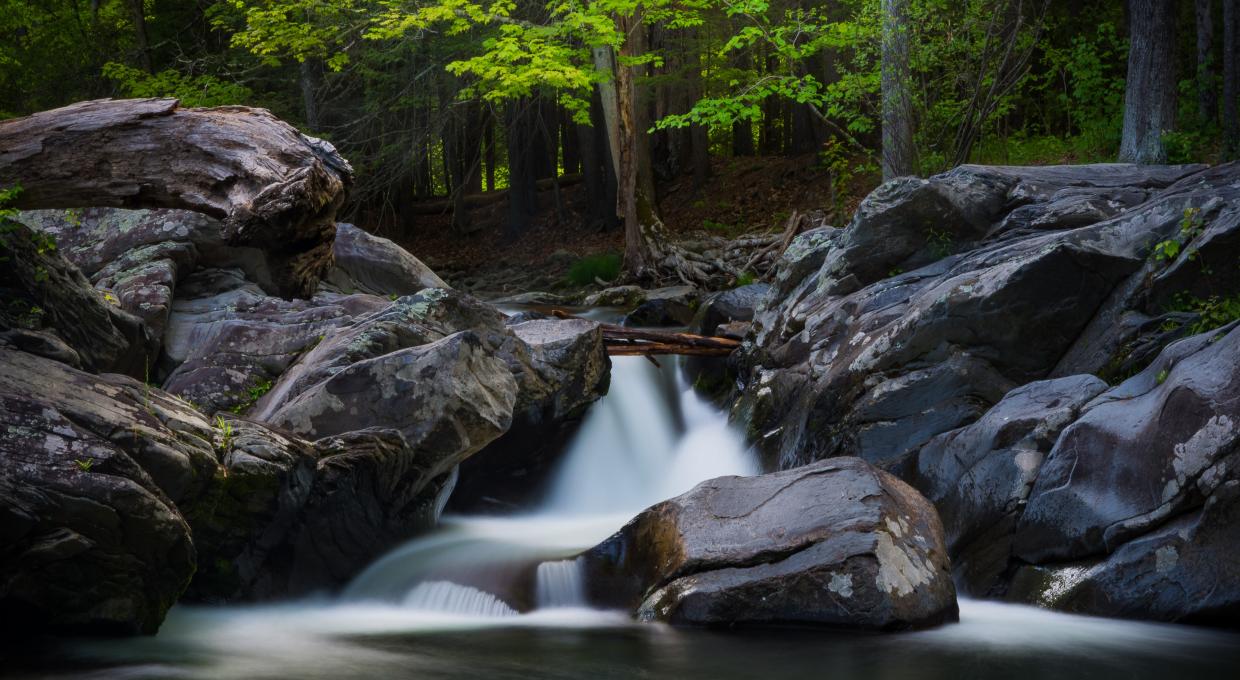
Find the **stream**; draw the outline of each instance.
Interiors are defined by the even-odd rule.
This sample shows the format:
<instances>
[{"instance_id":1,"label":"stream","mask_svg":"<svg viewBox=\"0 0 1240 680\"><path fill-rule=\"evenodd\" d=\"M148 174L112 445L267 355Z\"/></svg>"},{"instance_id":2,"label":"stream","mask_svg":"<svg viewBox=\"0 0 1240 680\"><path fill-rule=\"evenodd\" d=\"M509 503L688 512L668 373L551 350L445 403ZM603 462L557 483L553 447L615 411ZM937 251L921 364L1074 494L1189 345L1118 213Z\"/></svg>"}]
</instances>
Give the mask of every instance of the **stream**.
<instances>
[{"instance_id":1,"label":"stream","mask_svg":"<svg viewBox=\"0 0 1240 680\"><path fill-rule=\"evenodd\" d=\"M800 629L713 631L635 623L622 613L585 608L582 577L572 556L606 538L642 509L716 476L757 474L757 465L722 413L696 396L673 360L661 359L661 370L641 357L616 357L610 392L587 415L538 509L525 515L482 517L445 516L439 530L404 545L376 561L338 595L276 605L173 608L157 637L63 642L22 677L72 678L663 678L941 678L1233 678L1240 663L1240 635L1192 627L1080 617L1009 604L961 600L960 623L928 631L886 635L855 635Z\"/></svg>"}]
</instances>

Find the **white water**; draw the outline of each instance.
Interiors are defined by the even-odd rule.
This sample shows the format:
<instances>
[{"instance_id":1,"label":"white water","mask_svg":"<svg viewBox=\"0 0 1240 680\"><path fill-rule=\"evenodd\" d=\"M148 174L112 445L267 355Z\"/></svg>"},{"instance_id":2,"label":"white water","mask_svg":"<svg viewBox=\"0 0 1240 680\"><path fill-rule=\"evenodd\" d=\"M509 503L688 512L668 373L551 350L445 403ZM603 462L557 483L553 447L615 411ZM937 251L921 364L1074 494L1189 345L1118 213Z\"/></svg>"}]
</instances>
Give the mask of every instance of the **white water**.
<instances>
[{"instance_id":1,"label":"white water","mask_svg":"<svg viewBox=\"0 0 1240 680\"><path fill-rule=\"evenodd\" d=\"M466 616L499 617L517 615L516 611L491 594L474 588L446 581L425 581L414 587L404 599L403 605L408 608L418 610L461 614Z\"/></svg>"},{"instance_id":2,"label":"white water","mask_svg":"<svg viewBox=\"0 0 1240 680\"><path fill-rule=\"evenodd\" d=\"M447 517L436 534L410 542L376 562L355 579L343 593L346 601L403 601L407 607L425 606L406 597L408 591L429 580L450 582L492 594L503 605L515 608L511 599L534 587L532 604L537 608L583 607L585 586L576 563L567 559L603 540L644 508L687 491L701 481L719 476L756 474L757 468L740 435L729 426L724 415L702 401L671 365L661 371L642 357L615 357L609 393L592 408L569 447L543 504L529 515L506 517ZM444 609L445 603L437 602L434 611L472 615L464 609ZM533 583L529 583L529 568L534 566Z\"/></svg>"},{"instance_id":3,"label":"white water","mask_svg":"<svg viewBox=\"0 0 1240 680\"><path fill-rule=\"evenodd\" d=\"M999 603L960 601L960 623L910 634L862 637L731 636L633 622L624 612L604 612L582 608L584 584L574 555L606 538L642 508L717 475L753 473L755 466L722 416L685 389L684 384L636 357L615 360L612 392L592 409L540 510L520 517L448 517L434 534L401 547L370 566L339 598L262 606L174 607L157 638L76 643L67 654L112 666L94 677L165 678L221 678L560 677L798 678L823 673L842 678L1003 677L1045 678L1077 675L1131 680L1191 675L1196 678L1234 677L1226 655L1237 647L1235 636L1179 626L1082 617ZM528 598L520 608L497 594L517 591L524 580ZM679 406L679 418L668 417L669 406Z\"/></svg>"},{"instance_id":4,"label":"white water","mask_svg":"<svg viewBox=\"0 0 1240 680\"><path fill-rule=\"evenodd\" d=\"M582 607L586 606L585 586L582 565L579 558L570 560L560 560L544 562L538 566L536 574L536 601L538 609Z\"/></svg>"}]
</instances>

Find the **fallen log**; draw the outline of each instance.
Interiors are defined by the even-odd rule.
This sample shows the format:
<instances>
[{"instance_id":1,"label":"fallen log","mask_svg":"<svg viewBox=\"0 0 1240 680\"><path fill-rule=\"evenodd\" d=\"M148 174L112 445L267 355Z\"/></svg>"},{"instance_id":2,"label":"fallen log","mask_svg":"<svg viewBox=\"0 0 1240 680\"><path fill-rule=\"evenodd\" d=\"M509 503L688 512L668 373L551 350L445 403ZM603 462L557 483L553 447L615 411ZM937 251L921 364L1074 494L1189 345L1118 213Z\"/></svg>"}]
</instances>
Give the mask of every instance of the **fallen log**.
<instances>
[{"instance_id":1,"label":"fallen log","mask_svg":"<svg viewBox=\"0 0 1240 680\"><path fill-rule=\"evenodd\" d=\"M727 356L742 344L734 338L700 335L674 331L664 331L629 327L612 324L599 323L607 353L613 356L687 355L696 356ZM560 310L552 310L552 316L563 319L581 318Z\"/></svg>"},{"instance_id":2,"label":"fallen log","mask_svg":"<svg viewBox=\"0 0 1240 680\"><path fill-rule=\"evenodd\" d=\"M265 110L236 106L205 109L181 108L177 99L92 100L0 123L0 187L21 186L14 206L23 209L101 207L187 209L221 219L225 240L232 245L255 247L267 253L276 284L289 295L308 295L330 262L336 212L344 202L353 170L329 143L303 135Z\"/></svg>"}]
</instances>

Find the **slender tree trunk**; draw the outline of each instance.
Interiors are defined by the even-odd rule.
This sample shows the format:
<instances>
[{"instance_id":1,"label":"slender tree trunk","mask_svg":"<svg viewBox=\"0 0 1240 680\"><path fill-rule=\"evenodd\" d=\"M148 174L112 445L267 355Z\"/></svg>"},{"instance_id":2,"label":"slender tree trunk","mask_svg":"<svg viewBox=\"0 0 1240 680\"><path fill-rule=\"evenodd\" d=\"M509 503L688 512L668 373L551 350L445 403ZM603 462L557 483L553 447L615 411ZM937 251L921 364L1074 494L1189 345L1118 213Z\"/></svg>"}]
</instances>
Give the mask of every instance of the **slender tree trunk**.
<instances>
[{"instance_id":1,"label":"slender tree trunk","mask_svg":"<svg viewBox=\"0 0 1240 680\"><path fill-rule=\"evenodd\" d=\"M131 13L135 36L135 41L139 52L138 57L143 69L149 73L153 73L153 67L145 16L144 0L129 0L128 2Z\"/></svg>"},{"instance_id":2,"label":"slender tree trunk","mask_svg":"<svg viewBox=\"0 0 1240 680\"><path fill-rule=\"evenodd\" d=\"M488 113L486 123L484 136L485 152L486 176L486 191L491 192L495 190L495 166L496 162L495 147L495 123L494 116Z\"/></svg>"},{"instance_id":3,"label":"slender tree trunk","mask_svg":"<svg viewBox=\"0 0 1240 680\"><path fill-rule=\"evenodd\" d=\"M1196 27L1198 108L1201 122L1206 125L1210 125L1218 121L1218 110L1217 81L1214 54L1215 32L1213 20L1213 0L1195 0Z\"/></svg>"},{"instance_id":4,"label":"slender tree trunk","mask_svg":"<svg viewBox=\"0 0 1240 680\"><path fill-rule=\"evenodd\" d=\"M1129 0L1130 44L1127 73L1123 130L1119 156L1119 161L1147 164L1167 162L1167 155L1162 140L1163 133L1173 129L1176 98L1176 86L1174 65L1174 0Z\"/></svg>"},{"instance_id":5,"label":"slender tree trunk","mask_svg":"<svg viewBox=\"0 0 1240 680\"><path fill-rule=\"evenodd\" d=\"M917 163L913 134L913 114L910 94L908 0L882 0L883 16L881 68L882 116L882 169L884 179L915 174Z\"/></svg>"},{"instance_id":6,"label":"slender tree trunk","mask_svg":"<svg viewBox=\"0 0 1240 680\"><path fill-rule=\"evenodd\" d=\"M1223 107L1224 147L1226 157L1231 160L1240 156L1240 0L1223 0L1224 43L1223 74Z\"/></svg>"},{"instance_id":7,"label":"slender tree trunk","mask_svg":"<svg viewBox=\"0 0 1240 680\"><path fill-rule=\"evenodd\" d=\"M319 109L317 101L319 70L320 65L315 60L307 58L300 63L299 70L299 81L303 102L304 112L307 128L313 131L320 129Z\"/></svg>"}]
</instances>

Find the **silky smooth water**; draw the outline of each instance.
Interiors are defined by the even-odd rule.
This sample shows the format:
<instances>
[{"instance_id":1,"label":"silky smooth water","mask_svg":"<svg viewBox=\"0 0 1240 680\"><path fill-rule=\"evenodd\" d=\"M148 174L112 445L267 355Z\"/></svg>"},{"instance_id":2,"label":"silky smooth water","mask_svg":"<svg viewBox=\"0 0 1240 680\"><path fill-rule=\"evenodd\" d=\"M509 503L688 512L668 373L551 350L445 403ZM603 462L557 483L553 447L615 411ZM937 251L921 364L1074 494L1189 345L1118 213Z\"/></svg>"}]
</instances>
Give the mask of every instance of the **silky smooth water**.
<instances>
[{"instance_id":1,"label":"silky smooth water","mask_svg":"<svg viewBox=\"0 0 1240 680\"><path fill-rule=\"evenodd\" d=\"M375 562L336 597L264 606L174 607L157 637L111 641L67 641L21 671L29 677L217 678L806 678L1118 678L1240 678L1240 635L1180 626L1080 617L1006 604L962 600L960 623L920 632L889 635L855 635L796 629L719 632L634 623L625 614L582 607L584 582L573 556L607 537L641 509L719 475L756 473L756 464L724 417L689 390L669 360L660 371L642 358L616 358L611 392L593 407L566 456L544 503L532 514L504 517L446 517L437 532L406 544Z\"/></svg>"}]
</instances>

